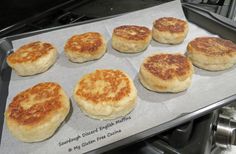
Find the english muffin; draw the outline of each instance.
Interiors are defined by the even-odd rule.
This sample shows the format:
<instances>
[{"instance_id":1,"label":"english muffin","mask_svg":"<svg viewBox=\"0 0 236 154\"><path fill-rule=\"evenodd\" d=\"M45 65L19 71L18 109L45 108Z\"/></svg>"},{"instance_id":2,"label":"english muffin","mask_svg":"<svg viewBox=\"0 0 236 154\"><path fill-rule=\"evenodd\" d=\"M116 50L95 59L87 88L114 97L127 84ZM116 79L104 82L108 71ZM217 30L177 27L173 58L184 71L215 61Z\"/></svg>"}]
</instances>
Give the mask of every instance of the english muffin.
<instances>
[{"instance_id":1,"label":"english muffin","mask_svg":"<svg viewBox=\"0 0 236 154\"><path fill-rule=\"evenodd\" d=\"M164 17L154 21L152 31L152 35L153 39L161 43L170 44L178 44L182 42L185 38L188 32L188 25L187 21L171 17Z\"/></svg>"},{"instance_id":2,"label":"english muffin","mask_svg":"<svg viewBox=\"0 0 236 154\"><path fill-rule=\"evenodd\" d=\"M150 56L144 59L144 61L141 66L140 68L139 75L139 79L143 86L150 90L158 92L173 92L171 93L180 92L186 90L190 85L193 72L193 67L190 60L183 55L179 54L156 53L156 54Z\"/></svg>"},{"instance_id":3,"label":"english muffin","mask_svg":"<svg viewBox=\"0 0 236 154\"><path fill-rule=\"evenodd\" d=\"M33 42L22 46L14 52L7 57L7 62L10 67L14 70L15 70L18 75L22 76L26 76L33 75L44 72L50 68L55 62L57 58L57 51L55 47L51 44L46 42L36 41L38 42Z\"/></svg>"},{"instance_id":4,"label":"english muffin","mask_svg":"<svg viewBox=\"0 0 236 154\"><path fill-rule=\"evenodd\" d=\"M97 119L103 120L108 119L114 119L126 115L133 110L136 104L137 91L135 87L131 78L124 72L120 70L97 70L89 74L83 76L76 85L73 93L74 99L77 103L81 110L90 117Z\"/></svg>"},{"instance_id":5,"label":"english muffin","mask_svg":"<svg viewBox=\"0 0 236 154\"><path fill-rule=\"evenodd\" d=\"M112 39L112 47L117 50L121 52L128 53L134 53L144 51L148 46L150 42L151 38L151 32L147 27L132 25L124 25L118 27L113 30Z\"/></svg>"},{"instance_id":6,"label":"english muffin","mask_svg":"<svg viewBox=\"0 0 236 154\"><path fill-rule=\"evenodd\" d=\"M200 68L211 71L219 71L227 69L232 67L236 62L236 44L235 44L231 41L215 37L199 37L189 42L189 43L187 47L187 55L191 60L194 65Z\"/></svg>"},{"instance_id":7,"label":"english muffin","mask_svg":"<svg viewBox=\"0 0 236 154\"><path fill-rule=\"evenodd\" d=\"M43 82L45 83L40 83L32 87L21 92L14 97L12 101L7 108L5 113L5 117L8 129L13 136L21 141L26 142L35 142L42 141L52 136L61 123L63 122L69 112L70 108L70 104L69 99L64 91L61 86L56 83L50 82Z\"/></svg>"},{"instance_id":8,"label":"english muffin","mask_svg":"<svg viewBox=\"0 0 236 154\"><path fill-rule=\"evenodd\" d=\"M72 62L76 62L80 63L88 61L95 60L100 58L105 54L106 50L106 42L104 38L101 33L95 32L89 32L78 35L75 35L70 38L66 43L64 48L65 54Z\"/></svg>"}]
</instances>

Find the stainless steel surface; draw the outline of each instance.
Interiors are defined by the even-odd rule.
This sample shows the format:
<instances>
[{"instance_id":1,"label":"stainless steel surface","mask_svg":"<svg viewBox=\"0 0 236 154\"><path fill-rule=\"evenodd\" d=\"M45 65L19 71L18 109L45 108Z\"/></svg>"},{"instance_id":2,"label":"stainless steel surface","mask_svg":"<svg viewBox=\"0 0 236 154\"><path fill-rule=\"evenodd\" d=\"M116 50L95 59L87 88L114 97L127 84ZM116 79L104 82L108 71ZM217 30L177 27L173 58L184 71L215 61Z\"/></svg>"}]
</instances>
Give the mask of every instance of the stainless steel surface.
<instances>
[{"instance_id":1,"label":"stainless steel surface","mask_svg":"<svg viewBox=\"0 0 236 154\"><path fill-rule=\"evenodd\" d=\"M215 137L216 145L221 147L223 148L227 148L227 149L231 147L231 145L236 145L235 134L236 136L236 121L231 118L224 115L220 115L218 120L217 129L215 133Z\"/></svg>"},{"instance_id":2,"label":"stainless steel surface","mask_svg":"<svg viewBox=\"0 0 236 154\"><path fill-rule=\"evenodd\" d=\"M0 75L1 75L3 71L7 66L6 59L5 57L11 53L13 51L13 47L12 46L8 41L4 39L0 39Z\"/></svg>"}]
</instances>

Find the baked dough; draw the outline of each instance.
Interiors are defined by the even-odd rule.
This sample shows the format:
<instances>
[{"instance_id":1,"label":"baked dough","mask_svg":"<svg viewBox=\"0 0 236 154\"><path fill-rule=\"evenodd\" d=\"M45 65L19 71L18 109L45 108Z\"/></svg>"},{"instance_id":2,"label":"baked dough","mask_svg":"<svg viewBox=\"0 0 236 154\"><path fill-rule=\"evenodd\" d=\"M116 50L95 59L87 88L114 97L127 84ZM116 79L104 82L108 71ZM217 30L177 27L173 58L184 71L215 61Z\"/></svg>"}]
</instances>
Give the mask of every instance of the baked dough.
<instances>
[{"instance_id":1,"label":"baked dough","mask_svg":"<svg viewBox=\"0 0 236 154\"><path fill-rule=\"evenodd\" d=\"M211 71L219 71L224 70L230 68L235 64L236 64L236 44L235 44L231 41L215 37L199 37L188 43L187 49L187 55L191 60L194 65L200 68Z\"/></svg>"},{"instance_id":2,"label":"baked dough","mask_svg":"<svg viewBox=\"0 0 236 154\"><path fill-rule=\"evenodd\" d=\"M124 72L120 70L97 70L93 72L82 77L76 85L74 91L74 99L77 103L81 110L85 112L89 116L93 118L102 120L107 119L114 119L126 115L133 110L136 104L137 91L135 87L131 78Z\"/></svg>"},{"instance_id":3,"label":"baked dough","mask_svg":"<svg viewBox=\"0 0 236 154\"><path fill-rule=\"evenodd\" d=\"M156 54L150 56L144 59L144 61L141 66L140 68L139 75L139 79L143 86L150 90L158 92L174 92L172 93L183 91L187 89L190 85L193 72L193 67L190 60L183 55L179 54L156 53Z\"/></svg>"},{"instance_id":4,"label":"baked dough","mask_svg":"<svg viewBox=\"0 0 236 154\"><path fill-rule=\"evenodd\" d=\"M42 141L52 136L61 123L63 122L69 112L70 108L70 104L69 99L64 91L61 86L56 83L50 82L43 82L45 83L40 83L28 89L21 92L14 97L12 101L9 105L5 113L5 117L8 128L12 135L18 139L24 142L35 142Z\"/></svg>"},{"instance_id":5,"label":"baked dough","mask_svg":"<svg viewBox=\"0 0 236 154\"><path fill-rule=\"evenodd\" d=\"M44 72L50 68L55 62L57 58L57 51L55 47L51 44L46 42L36 41L38 42L33 42L22 46L14 52L7 57L7 62L10 67L15 70L18 75L22 76L26 76L33 75Z\"/></svg>"},{"instance_id":6,"label":"baked dough","mask_svg":"<svg viewBox=\"0 0 236 154\"><path fill-rule=\"evenodd\" d=\"M88 32L86 33L72 36L66 43L65 47L64 48L65 54L72 62L76 62L80 63L97 59L101 58L105 53L106 51L106 42L104 38L100 33L96 32Z\"/></svg>"},{"instance_id":7,"label":"baked dough","mask_svg":"<svg viewBox=\"0 0 236 154\"><path fill-rule=\"evenodd\" d=\"M151 38L151 32L147 27L132 25L124 25L114 29L112 36L112 47L117 50L121 52L128 53L134 53L144 51L148 46L150 42Z\"/></svg>"},{"instance_id":8,"label":"baked dough","mask_svg":"<svg viewBox=\"0 0 236 154\"><path fill-rule=\"evenodd\" d=\"M164 17L157 20L153 23L153 27L152 32L153 39L161 43L170 44L178 44L182 42L185 38L188 32L188 24L186 21L171 17Z\"/></svg>"}]
</instances>

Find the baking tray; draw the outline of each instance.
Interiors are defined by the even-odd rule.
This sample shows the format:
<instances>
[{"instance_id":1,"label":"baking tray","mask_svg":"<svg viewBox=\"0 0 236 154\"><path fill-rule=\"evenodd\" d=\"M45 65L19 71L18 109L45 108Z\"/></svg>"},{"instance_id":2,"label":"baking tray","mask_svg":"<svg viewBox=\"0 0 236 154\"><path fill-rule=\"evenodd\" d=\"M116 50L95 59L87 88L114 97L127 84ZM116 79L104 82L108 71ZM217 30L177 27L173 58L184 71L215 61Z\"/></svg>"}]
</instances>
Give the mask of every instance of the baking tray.
<instances>
[{"instance_id":1,"label":"baking tray","mask_svg":"<svg viewBox=\"0 0 236 154\"><path fill-rule=\"evenodd\" d=\"M218 14L211 12L203 8L196 6L192 4L184 3L182 3L183 9L186 16L188 20L202 27L210 32L211 32L218 35L223 38L228 39L236 43L236 22Z\"/></svg>"},{"instance_id":2,"label":"baking tray","mask_svg":"<svg viewBox=\"0 0 236 154\"><path fill-rule=\"evenodd\" d=\"M171 119L162 123L160 123L155 126L145 130L129 136L110 143L97 148L86 151L87 152L94 153L98 153L106 151L120 146L139 141L152 136L165 130L173 127L183 123L191 119L199 117L213 110L231 103L236 99L236 96L234 92L233 94L223 98L219 99L217 99L217 101L212 102L207 105L200 107L195 110L188 112L183 112L179 114L174 115ZM70 27L76 27L76 26L88 23L92 23L102 19L96 19L98 20L92 20L88 22L78 23L72 25L53 28L48 29L39 31L32 32L19 35L12 36L1 39L0 44L0 50L1 50L0 54L1 62L2 62L1 67L0 96L1 102L0 106L1 114L1 126L3 126L4 119L3 114L4 112L7 99L11 74L11 70L7 65L5 61L5 57L13 50L12 43L13 41L31 36L35 36L35 35L53 31L60 29L64 29ZM101 20L106 19L111 17L106 17ZM2 143L5 141L1 141L1 149L2 147Z\"/></svg>"}]
</instances>

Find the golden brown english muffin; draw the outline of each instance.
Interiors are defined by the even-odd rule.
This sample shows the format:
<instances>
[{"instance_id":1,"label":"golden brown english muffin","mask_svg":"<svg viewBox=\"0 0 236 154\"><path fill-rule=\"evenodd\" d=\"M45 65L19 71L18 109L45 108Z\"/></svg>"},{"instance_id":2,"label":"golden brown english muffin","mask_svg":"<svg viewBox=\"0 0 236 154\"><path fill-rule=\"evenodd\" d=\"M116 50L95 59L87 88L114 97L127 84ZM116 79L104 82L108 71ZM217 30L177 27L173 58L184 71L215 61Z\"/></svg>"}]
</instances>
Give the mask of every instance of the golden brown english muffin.
<instances>
[{"instance_id":1,"label":"golden brown english muffin","mask_svg":"<svg viewBox=\"0 0 236 154\"><path fill-rule=\"evenodd\" d=\"M61 123L63 122L69 112L70 108L70 104L69 99L64 91L61 86L56 83L50 82L43 82L45 83L40 83L28 89L21 92L14 97L12 101L9 105L5 113L5 117L8 129L14 137L24 142L35 142L42 141L52 136Z\"/></svg>"},{"instance_id":2,"label":"golden brown english muffin","mask_svg":"<svg viewBox=\"0 0 236 154\"><path fill-rule=\"evenodd\" d=\"M117 50L121 52L128 53L134 53L144 51L148 46L150 42L151 38L151 32L147 27L131 25L123 25L125 26L121 26L114 29L112 36L112 47Z\"/></svg>"},{"instance_id":3,"label":"golden brown english muffin","mask_svg":"<svg viewBox=\"0 0 236 154\"><path fill-rule=\"evenodd\" d=\"M114 119L126 115L133 110L136 104L137 91L135 87L131 78L124 72L120 70L97 70L93 72L82 77L76 85L74 91L74 99L77 103L81 110L85 112L89 116L93 118L102 120L107 119Z\"/></svg>"},{"instance_id":4,"label":"golden brown english muffin","mask_svg":"<svg viewBox=\"0 0 236 154\"><path fill-rule=\"evenodd\" d=\"M44 72L50 68L55 62L57 57L57 50L52 44L44 42L38 41L37 42L33 42L22 46L14 52L7 57L7 62L10 67L15 70L18 75L22 76L26 76L33 75Z\"/></svg>"},{"instance_id":5,"label":"golden brown english muffin","mask_svg":"<svg viewBox=\"0 0 236 154\"><path fill-rule=\"evenodd\" d=\"M235 44L231 41L215 37L199 37L188 43L187 49L187 55L191 60L194 65L200 68L211 71L218 71L227 69L231 67L235 64L236 64L236 44Z\"/></svg>"},{"instance_id":6,"label":"golden brown english muffin","mask_svg":"<svg viewBox=\"0 0 236 154\"><path fill-rule=\"evenodd\" d=\"M190 85L193 72L193 67L190 60L183 55L179 54L174 54L158 53L145 58L140 68L139 75L139 79L143 86L150 90L158 92L174 92L172 93L183 91L187 89Z\"/></svg>"},{"instance_id":7,"label":"golden brown english muffin","mask_svg":"<svg viewBox=\"0 0 236 154\"><path fill-rule=\"evenodd\" d=\"M67 57L73 62L78 62L80 63L97 59L101 58L105 53L106 51L106 42L104 38L100 33L96 32L88 32L86 33L72 36L66 43L64 50Z\"/></svg>"},{"instance_id":8,"label":"golden brown english muffin","mask_svg":"<svg viewBox=\"0 0 236 154\"><path fill-rule=\"evenodd\" d=\"M164 17L157 20L153 23L152 35L153 39L161 43L172 44L178 44L182 42L185 38L188 32L188 24L186 21L171 17Z\"/></svg>"}]
</instances>

